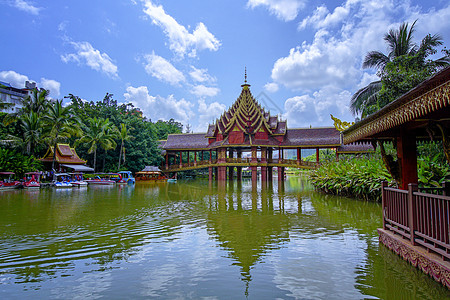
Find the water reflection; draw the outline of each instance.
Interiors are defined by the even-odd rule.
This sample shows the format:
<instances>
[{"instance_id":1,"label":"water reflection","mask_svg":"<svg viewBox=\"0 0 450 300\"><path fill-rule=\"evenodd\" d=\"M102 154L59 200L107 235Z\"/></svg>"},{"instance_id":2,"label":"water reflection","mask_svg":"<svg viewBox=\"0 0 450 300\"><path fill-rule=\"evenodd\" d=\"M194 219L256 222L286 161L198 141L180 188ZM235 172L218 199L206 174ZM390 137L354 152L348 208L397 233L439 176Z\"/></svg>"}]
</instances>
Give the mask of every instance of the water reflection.
<instances>
[{"instance_id":1,"label":"water reflection","mask_svg":"<svg viewBox=\"0 0 450 300\"><path fill-rule=\"evenodd\" d=\"M258 298L387 298L393 295L437 299L449 296L448 291L378 244L376 230L380 225L380 205L315 193L307 181L298 177L292 177L284 184L252 185L250 181L217 184L204 181L191 181L174 184L148 182L115 187L99 186L81 189L26 191L14 191L0 194L0 293L9 298L21 298L37 294L42 298L106 297L123 298L157 297L168 298L241 298L245 297Z\"/></svg>"}]
</instances>

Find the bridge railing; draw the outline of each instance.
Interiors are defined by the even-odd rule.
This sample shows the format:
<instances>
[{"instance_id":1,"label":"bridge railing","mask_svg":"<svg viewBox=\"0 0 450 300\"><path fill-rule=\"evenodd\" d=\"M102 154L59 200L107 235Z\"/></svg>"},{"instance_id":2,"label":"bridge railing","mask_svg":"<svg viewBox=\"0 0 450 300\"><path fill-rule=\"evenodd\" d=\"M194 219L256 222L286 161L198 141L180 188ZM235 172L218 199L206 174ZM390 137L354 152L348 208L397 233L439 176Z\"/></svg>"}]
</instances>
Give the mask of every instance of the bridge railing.
<instances>
[{"instance_id":1,"label":"bridge railing","mask_svg":"<svg viewBox=\"0 0 450 300\"><path fill-rule=\"evenodd\" d=\"M302 160L298 161L294 159L268 159L265 163L272 164L277 164L286 165L294 167L304 166L311 167L315 167L319 165L315 162L310 162ZM187 168L206 165L213 165L217 164L217 159L216 159L209 161L210 160L196 161L197 162L191 161L189 163L175 164L169 165L167 169L163 165L163 169L167 171L171 170ZM238 163L249 164L255 162L250 158L226 158L225 161L227 163ZM262 163L262 159L257 157L256 163Z\"/></svg>"},{"instance_id":2,"label":"bridge railing","mask_svg":"<svg viewBox=\"0 0 450 300\"><path fill-rule=\"evenodd\" d=\"M413 245L419 245L424 247L428 250L442 256L443 260L450 260L450 197L446 195L438 195L419 192L416 184L410 184L408 191L401 190L387 187L387 183L383 182L382 187L383 227L383 228L397 233L410 240Z\"/></svg>"}]
</instances>

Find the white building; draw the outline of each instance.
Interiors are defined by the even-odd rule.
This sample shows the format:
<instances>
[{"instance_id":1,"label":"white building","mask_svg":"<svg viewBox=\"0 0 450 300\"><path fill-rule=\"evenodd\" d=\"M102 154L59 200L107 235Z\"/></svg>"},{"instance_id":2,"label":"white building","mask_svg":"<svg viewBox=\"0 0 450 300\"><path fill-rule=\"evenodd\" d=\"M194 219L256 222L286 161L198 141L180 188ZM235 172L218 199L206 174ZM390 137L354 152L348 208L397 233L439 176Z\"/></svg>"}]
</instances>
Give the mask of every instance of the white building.
<instances>
[{"instance_id":1,"label":"white building","mask_svg":"<svg viewBox=\"0 0 450 300\"><path fill-rule=\"evenodd\" d=\"M0 81L0 102L13 104L13 105L1 111L8 113L13 113L22 107L22 102L25 97L28 96L32 89L36 87L36 83L32 82L26 81L25 88L21 88L23 89L13 87L8 83Z\"/></svg>"}]
</instances>

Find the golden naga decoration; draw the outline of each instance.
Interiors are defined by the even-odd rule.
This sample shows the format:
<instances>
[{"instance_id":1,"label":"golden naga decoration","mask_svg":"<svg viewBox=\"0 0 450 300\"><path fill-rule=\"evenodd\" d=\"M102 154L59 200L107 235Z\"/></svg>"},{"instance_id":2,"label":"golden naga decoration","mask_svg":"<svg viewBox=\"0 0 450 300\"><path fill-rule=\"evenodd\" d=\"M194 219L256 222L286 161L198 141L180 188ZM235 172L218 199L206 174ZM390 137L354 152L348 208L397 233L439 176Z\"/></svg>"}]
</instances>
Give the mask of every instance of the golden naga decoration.
<instances>
[{"instance_id":1,"label":"golden naga decoration","mask_svg":"<svg viewBox=\"0 0 450 300\"><path fill-rule=\"evenodd\" d=\"M340 132L341 132L347 129L355 123L353 122L349 123L351 122L342 121L339 119L335 117L331 114L330 113L331 118L334 122L334 127Z\"/></svg>"}]
</instances>

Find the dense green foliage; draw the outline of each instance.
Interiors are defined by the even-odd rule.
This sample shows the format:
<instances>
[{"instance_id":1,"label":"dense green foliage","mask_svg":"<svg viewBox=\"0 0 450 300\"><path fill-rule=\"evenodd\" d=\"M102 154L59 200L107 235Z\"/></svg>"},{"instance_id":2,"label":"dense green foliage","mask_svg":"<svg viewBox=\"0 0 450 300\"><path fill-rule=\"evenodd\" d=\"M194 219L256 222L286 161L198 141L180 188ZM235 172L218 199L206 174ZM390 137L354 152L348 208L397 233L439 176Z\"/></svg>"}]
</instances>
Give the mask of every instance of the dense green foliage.
<instances>
[{"instance_id":1,"label":"dense green foliage","mask_svg":"<svg viewBox=\"0 0 450 300\"><path fill-rule=\"evenodd\" d=\"M16 176L22 177L24 173L32 171L42 170L42 165L40 161L39 161L33 156L24 155L13 150L5 149L0 148L0 171L8 171L16 173Z\"/></svg>"},{"instance_id":2,"label":"dense green foliage","mask_svg":"<svg viewBox=\"0 0 450 300\"><path fill-rule=\"evenodd\" d=\"M341 160L338 162L334 161L330 161L321 165L318 169L310 173L310 178L314 186L318 189L327 193L364 199L377 201L381 200L381 182L385 180L390 182L393 186L394 182L384 166L380 158L373 157L367 157L363 158L358 158Z\"/></svg>"},{"instance_id":3,"label":"dense green foliage","mask_svg":"<svg viewBox=\"0 0 450 300\"><path fill-rule=\"evenodd\" d=\"M337 162L332 159L330 155L324 157L323 163L317 170L310 172L310 178L316 189L323 191L327 193L375 201L381 201L381 181L387 181L390 186L395 186L396 183L384 166L379 149L373 154L358 156L351 156L343 157ZM418 178L420 187L440 187L444 181L450 181L450 168L445 159L440 142L431 142L418 145ZM385 147L388 152L394 152L393 145Z\"/></svg>"},{"instance_id":4,"label":"dense green foliage","mask_svg":"<svg viewBox=\"0 0 450 300\"><path fill-rule=\"evenodd\" d=\"M121 157L120 169L124 170L139 171L146 165L159 165L162 160L161 153L158 147L158 140L165 139L172 133L181 133L182 125L174 120L153 122L142 116L142 112L131 104L120 104L113 99L113 95L107 93L103 100L98 102L87 102L71 94L65 98L72 100L69 106L63 106L61 100L50 101L45 90L35 90L24 100L22 109L12 114L0 114L0 136L2 151L6 149L14 149L32 159L32 157L43 157L49 146L53 146L57 143L68 143L76 148L78 155L98 171L116 171L119 166L119 157ZM0 161L2 170L11 166Z\"/></svg>"}]
</instances>

